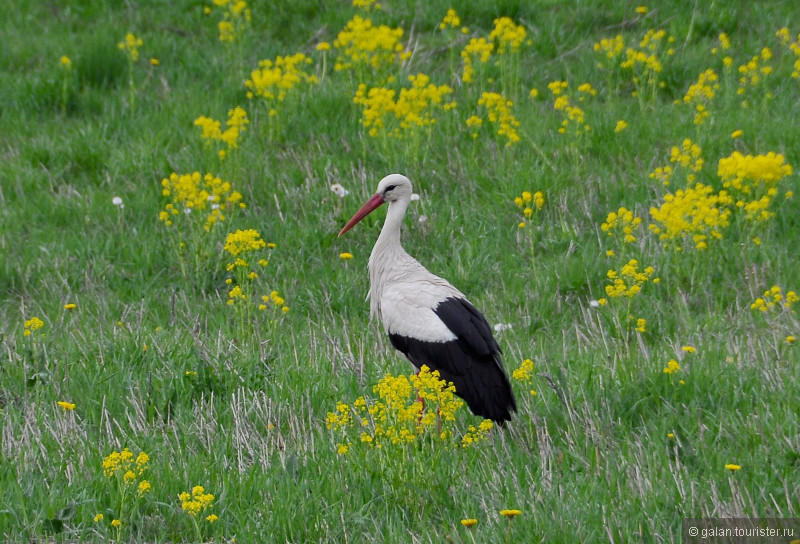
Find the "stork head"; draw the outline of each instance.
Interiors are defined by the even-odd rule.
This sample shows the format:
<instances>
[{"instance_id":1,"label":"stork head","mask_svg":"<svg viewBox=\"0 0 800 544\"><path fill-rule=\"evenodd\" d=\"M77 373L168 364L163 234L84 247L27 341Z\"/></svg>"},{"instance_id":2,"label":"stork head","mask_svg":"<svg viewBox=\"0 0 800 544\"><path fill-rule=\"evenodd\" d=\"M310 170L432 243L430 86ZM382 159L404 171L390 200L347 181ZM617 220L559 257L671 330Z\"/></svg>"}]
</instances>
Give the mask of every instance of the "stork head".
<instances>
[{"instance_id":1,"label":"stork head","mask_svg":"<svg viewBox=\"0 0 800 544\"><path fill-rule=\"evenodd\" d=\"M338 236L341 236L370 213L386 202L390 203L403 200L409 201L412 194L412 188L410 180L406 177L400 174L390 174L382 179L379 183L376 192L355 214L340 231Z\"/></svg>"}]
</instances>

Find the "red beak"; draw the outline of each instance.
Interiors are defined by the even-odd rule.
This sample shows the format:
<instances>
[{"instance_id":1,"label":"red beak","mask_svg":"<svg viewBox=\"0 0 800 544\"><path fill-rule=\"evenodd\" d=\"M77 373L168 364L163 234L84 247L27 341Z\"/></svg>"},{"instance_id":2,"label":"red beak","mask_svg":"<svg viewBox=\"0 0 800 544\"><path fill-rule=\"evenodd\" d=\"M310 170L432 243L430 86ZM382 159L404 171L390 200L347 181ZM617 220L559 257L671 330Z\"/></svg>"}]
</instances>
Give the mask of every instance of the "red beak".
<instances>
[{"instance_id":1,"label":"red beak","mask_svg":"<svg viewBox=\"0 0 800 544\"><path fill-rule=\"evenodd\" d=\"M379 194L375 194L365 203L347 223L341 230L338 235L340 237L344 234L365 217L384 203L383 197Z\"/></svg>"}]
</instances>

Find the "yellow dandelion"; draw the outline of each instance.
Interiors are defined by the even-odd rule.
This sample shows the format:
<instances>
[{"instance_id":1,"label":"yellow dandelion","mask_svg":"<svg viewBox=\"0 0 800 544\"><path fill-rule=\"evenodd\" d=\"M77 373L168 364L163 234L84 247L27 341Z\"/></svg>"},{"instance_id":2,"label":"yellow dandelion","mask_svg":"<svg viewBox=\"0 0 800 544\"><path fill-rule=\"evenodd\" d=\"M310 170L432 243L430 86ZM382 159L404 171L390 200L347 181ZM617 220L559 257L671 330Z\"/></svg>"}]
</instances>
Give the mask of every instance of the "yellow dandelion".
<instances>
[{"instance_id":1,"label":"yellow dandelion","mask_svg":"<svg viewBox=\"0 0 800 544\"><path fill-rule=\"evenodd\" d=\"M351 253L347 252L343 252L338 256L343 260L349 260L353 258L353 256Z\"/></svg>"},{"instance_id":2,"label":"yellow dandelion","mask_svg":"<svg viewBox=\"0 0 800 544\"><path fill-rule=\"evenodd\" d=\"M76 404L65 401L59 401L58 400L57 405L62 408L64 412L74 410L76 406Z\"/></svg>"},{"instance_id":3,"label":"yellow dandelion","mask_svg":"<svg viewBox=\"0 0 800 544\"><path fill-rule=\"evenodd\" d=\"M76 308L77 306L76 304L72 303L68 303L63 306L63 308L66 310L71 310Z\"/></svg>"},{"instance_id":4,"label":"yellow dandelion","mask_svg":"<svg viewBox=\"0 0 800 544\"><path fill-rule=\"evenodd\" d=\"M501 516L511 519L521 514L521 511L517 509L504 509L500 511Z\"/></svg>"},{"instance_id":5,"label":"yellow dandelion","mask_svg":"<svg viewBox=\"0 0 800 544\"><path fill-rule=\"evenodd\" d=\"M461 522L462 525L468 528L470 528L477 524L478 520L474 518L469 518L467 519L462 519Z\"/></svg>"},{"instance_id":6,"label":"yellow dandelion","mask_svg":"<svg viewBox=\"0 0 800 544\"><path fill-rule=\"evenodd\" d=\"M733 471L737 471L741 469L741 466L736 464L726 464L725 467L728 470Z\"/></svg>"}]
</instances>

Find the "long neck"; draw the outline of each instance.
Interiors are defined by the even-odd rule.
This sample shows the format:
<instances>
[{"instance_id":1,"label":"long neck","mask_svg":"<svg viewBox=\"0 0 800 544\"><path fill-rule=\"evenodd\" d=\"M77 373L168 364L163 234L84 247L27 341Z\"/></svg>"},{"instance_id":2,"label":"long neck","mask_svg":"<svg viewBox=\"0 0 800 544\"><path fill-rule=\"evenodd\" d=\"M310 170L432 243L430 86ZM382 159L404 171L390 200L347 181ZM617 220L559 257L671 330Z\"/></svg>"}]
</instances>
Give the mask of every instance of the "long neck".
<instances>
[{"instance_id":1,"label":"long neck","mask_svg":"<svg viewBox=\"0 0 800 544\"><path fill-rule=\"evenodd\" d=\"M385 221L380 234L373 249L373 255L380 253L395 251L395 248L400 248L400 235L402 223L409 203L409 199L402 199L389 203Z\"/></svg>"},{"instance_id":2,"label":"long neck","mask_svg":"<svg viewBox=\"0 0 800 544\"><path fill-rule=\"evenodd\" d=\"M383 227L369 258L370 290L369 294L371 315L381 318L380 299L383 288L386 283L391 281L390 276L402 271L402 263L412 260L400 245L400 234L402 222L409 203L407 198L390 203Z\"/></svg>"}]
</instances>

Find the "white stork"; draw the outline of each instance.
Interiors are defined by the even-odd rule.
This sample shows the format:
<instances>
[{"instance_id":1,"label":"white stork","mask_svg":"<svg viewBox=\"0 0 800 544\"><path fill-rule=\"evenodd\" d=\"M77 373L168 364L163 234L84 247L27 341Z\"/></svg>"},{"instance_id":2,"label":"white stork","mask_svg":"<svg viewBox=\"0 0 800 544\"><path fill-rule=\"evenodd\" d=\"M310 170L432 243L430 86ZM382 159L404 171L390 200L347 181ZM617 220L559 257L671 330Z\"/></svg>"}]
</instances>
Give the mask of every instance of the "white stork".
<instances>
[{"instance_id":1,"label":"white stork","mask_svg":"<svg viewBox=\"0 0 800 544\"><path fill-rule=\"evenodd\" d=\"M516 402L500 357L501 351L484 316L449 282L431 273L400 246L400 229L413 192L409 178L399 174L391 174L380 181L376 193L356 213L339 232L340 237L367 215L385 203L389 204L385 222L369 259L370 291L370 316L380 318L393 346L405 355L418 370L424 365L439 371L441 379L454 383L457 395L464 399L473 413L501 424L511 419L511 412L516 410Z\"/></svg>"}]
</instances>

